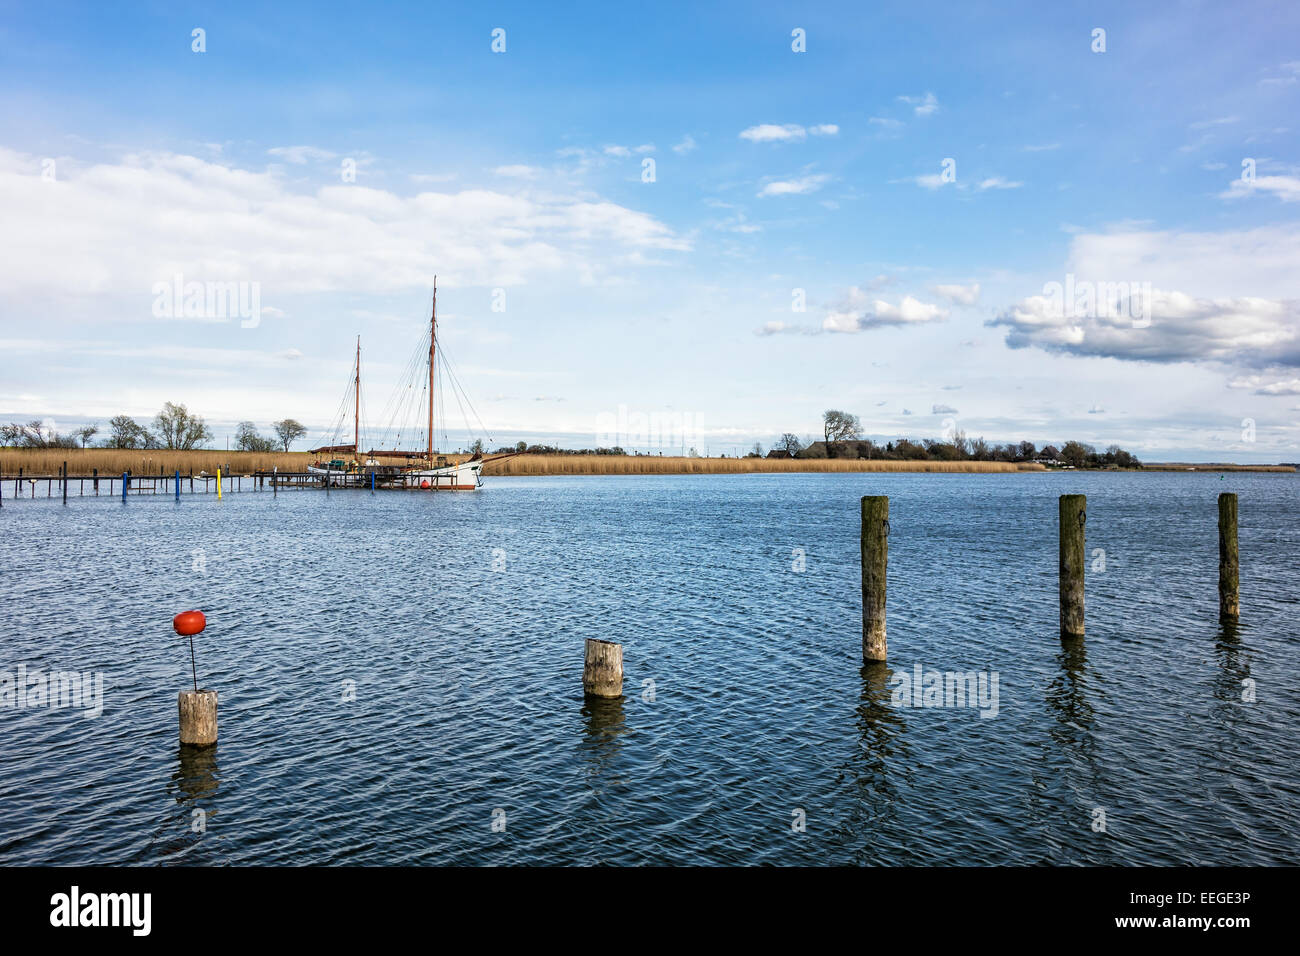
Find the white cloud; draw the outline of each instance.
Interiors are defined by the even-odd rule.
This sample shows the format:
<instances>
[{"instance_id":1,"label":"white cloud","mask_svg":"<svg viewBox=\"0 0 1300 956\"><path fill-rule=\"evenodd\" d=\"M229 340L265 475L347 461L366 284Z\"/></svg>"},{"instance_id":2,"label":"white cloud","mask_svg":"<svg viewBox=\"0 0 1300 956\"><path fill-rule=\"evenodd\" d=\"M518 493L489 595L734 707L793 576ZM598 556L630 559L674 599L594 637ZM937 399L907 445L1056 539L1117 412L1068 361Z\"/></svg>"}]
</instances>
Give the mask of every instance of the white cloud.
<instances>
[{"instance_id":1,"label":"white cloud","mask_svg":"<svg viewBox=\"0 0 1300 956\"><path fill-rule=\"evenodd\" d=\"M927 189L936 190L953 181L945 178L940 174L936 173L934 174L927 174L914 177L911 181L917 185Z\"/></svg>"},{"instance_id":2,"label":"white cloud","mask_svg":"<svg viewBox=\"0 0 1300 956\"><path fill-rule=\"evenodd\" d=\"M829 180L829 176L822 174L810 175L791 180L775 181L766 183L758 194L759 197L798 195L814 192L819 189Z\"/></svg>"},{"instance_id":3,"label":"white cloud","mask_svg":"<svg viewBox=\"0 0 1300 956\"><path fill-rule=\"evenodd\" d=\"M875 300L866 308L859 307L866 294L855 287L849 290L846 302L823 319L822 330L827 332L850 333L886 326L918 325L945 319L948 315L947 310L938 305L924 303L911 296L905 296L897 306L882 300Z\"/></svg>"},{"instance_id":4,"label":"white cloud","mask_svg":"<svg viewBox=\"0 0 1300 956\"><path fill-rule=\"evenodd\" d=\"M447 284L505 284L557 269L588 276L644 261L646 253L689 250L691 243L651 215L588 195L529 197L482 189L402 195L356 185L326 185L310 193L294 192L273 172L255 172L179 154L143 154L74 171L56 183L41 182L38 158L0 149L0 208L5 209L6 228L0 234L0 299L31 309L34 298L89 300L106 292L138 297L141 317L149 317L153 284L181 273L190 281L260 281L263 300L287 293L331 291L386 292L426 287L436 271Z\"/></svg>"},{"instance_id":5,"label":"white cloud","mask_svg":"<svg viewBox=\"0 0 1300 956\"><path fill-rule=\"evenodd\" d=\"M979 190L998 189L1013 189L1023 187L1023 183L1019 181L1008 181L1000 176L995 176L984 179L978 183Z\"/></svg>"},{"instance_id":6,"label":"white cloud","mask_svg":"<svg viewBox=\"0 0 1300 956\"><path fill-rule=\"evenodd\" d=\"M532 179L536 177L539 171L536 167L520 164L497 166L493 171L495 175L506 177L515 178Z\"/></svg>"},{"instance_id":7,"label":"white cloud","mask_svg":"<svg viewBox=\"0 0 1300 956\"><path fill-rule=\"evenodd\" d=\"M1274 381L1268 381L1264 376L1253 375L1232 380L1228 384L1228 388L1239 389L1252 389L1255 394L1267 396L1287 396L1300 395L1300 378L1292 378L1288 380Z\"/></svg>"},{"instance_id":8,"label":"white cloud","mask_svg":"<svg viewBox=\"0 0 1300 956\"><path fill-rule=\"evenodd\" d=\"M1053 151L1059 149L1061 145L1058 141L1052 143L1037 145L1027 145L1023 147L1024 151L1031 152Z\"/></svg>"},{"instance_id":9,"label":"white cloud","mask_svg":"<svg viewBox=\"0 0 1300 956\"><path fill-rule=\"evenodd\" d=\"M1300 367L1300 301L1281 301L1259 298L1200 299L1181 293L1153 289L1149 309L1149 325L1121 315L1079 314L1054 297L1042 295L1028 297L986 323L1007 328L1006 344L1012 348L1034 347L1069 354L1161 363L1182 362L1208 362L1261 367Z\"/></svg>"},{"instance_id":10,"label":"white cloud","mask_svg":"<svg viewBox=\"0 0 1300 956\"><path fill-rule=\"evenodd\" d=\"M681 155L688 153L694 150L697 146L696 142L690 134L685 134L681 142L672 147L673 151Z\"/></svg>"},{"instance_id":11,"label":"white cloud","mask_svg":"<svg viewBox=\"0 0 1300 956\"><path fill-rule=\"evenodd\" d=\"M954 303L968 306L976 304L980 293L980 283L975 283L969 286L965 286L957 284L944 284L935 286L935 292L942 297Z\"/></svg>"},{"instance_id":12,"label":"white cloud","mask_svg":"<svg viewBox=\"0 0 1300 956\"><path fill-rule=\"evenodd\" d=\"M932 414L937 415L953 415L958 414L958 410L954 407L944 404L934 404L932 407Z\"/></svg>"},{"instance_id":13,"label":"white cloud","mask_svg":"<svg viewBox=\"0 0 1300 956\"><path fill-rule=\"evenodd\" d=\"M807 132L803 126L792 124L779 125L773 124L762 124L747 128L740 133L740 138L756 143L763 142L786 142L802 140L806 138Z\"/></svg>"},{"instance_id":14,"label":"white cloud","mask_svg":"<svg viewBox=\"0 0 1300 956\"><path fill-rule=\"evenodd\" d=\"M1240 198L1259 192L1270 192L1275 194L1284 202L1300 201L1300 178L1292 176L1259 176L1250 183L1239 178L1232 181L1227 190L1219 194L1219 198L1228 199Z\"/></svg>"},{"instance_id":15,"label":"white cloud","mask_svg":"<svg viewBox=\"0 0 1300 956\"><path fill-rule=\"evenodd\" d=\"M831 136L839 134L839 127L835 124L823 124L809 127L809 134L816 136Z\"/></svg>"},{"instance_id":16,"label":"white cloud","mask_svg":"<svg viewBox=\"0 0 1300 956\"><path fill-rule=\"evenodd\" d=\"M921 96L913 96L901 95L896 98L902 102L913 106L915 115L920 116L928 116L937 111L939 107L937 99L932 92L928 92Z\"/></svg>"},{"instance_id":17,"label":"white cloud","mask_svg":"<svg viewBox=\"0 0 1300 956\"><path fill-rule=\"evenodd\" d=\"M873 125L877 125L887 129L897 129L904 125L902 121L896 119L884 117L870 117L868 122Z\"/></svg>"},{"instance_id":18,"label":"white cloud","mask_svg":"<svg viewBox=\"0 0 1300 956\"><path fill-rule=\"evenodd\" d=\"M623 158L631 156L631 151L628 147L620 145L606 145L603 150L606 155Z\"/></svg>"},{"instance_id":19,"label":"white cloud","mask_svg":"<svg viewBox=\"0 0 1300 956\"><path fill-rule=\"evenodd\" d=\"M337 154L320 148L304 145L287 147L278 147L269 149L267 153L280 157L290 163L300 165L305 164L309 161L322 161L334 158Z\"/></svg>"}]
</instances>

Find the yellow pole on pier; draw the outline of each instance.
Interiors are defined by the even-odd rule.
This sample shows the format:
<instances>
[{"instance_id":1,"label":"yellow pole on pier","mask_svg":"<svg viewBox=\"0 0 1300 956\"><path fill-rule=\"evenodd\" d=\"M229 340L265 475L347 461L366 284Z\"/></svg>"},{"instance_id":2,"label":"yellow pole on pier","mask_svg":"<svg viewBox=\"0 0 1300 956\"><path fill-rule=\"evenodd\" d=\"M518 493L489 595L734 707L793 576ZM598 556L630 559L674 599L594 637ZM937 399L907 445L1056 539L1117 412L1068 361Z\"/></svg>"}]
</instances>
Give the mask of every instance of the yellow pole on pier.
<instances>
[{"instance_id":1,"label":"yellow pole on pier","mask_svg":"<svg viewBox=\"0 0 1300 956\"><path fill-rule=\"evenodd\" d=\"M219 501L222 497L221 472L219 466L216 471L217 489L217 495Z\"/></svg>"}]
</instances>

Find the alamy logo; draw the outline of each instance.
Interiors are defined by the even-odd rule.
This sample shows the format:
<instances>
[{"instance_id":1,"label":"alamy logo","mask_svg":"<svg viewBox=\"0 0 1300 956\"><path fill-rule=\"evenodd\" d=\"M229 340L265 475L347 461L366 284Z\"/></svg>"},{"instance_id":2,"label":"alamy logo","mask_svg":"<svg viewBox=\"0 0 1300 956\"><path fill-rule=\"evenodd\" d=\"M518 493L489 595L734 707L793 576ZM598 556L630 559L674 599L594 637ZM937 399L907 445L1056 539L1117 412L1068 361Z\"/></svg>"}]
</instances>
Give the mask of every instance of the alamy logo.
<instances>
[{"instance_id":1,"label":"alamy logo","mask_svg":"<svg viewBox=\"0 0 1300 956\"><path fill-rule=\"evenodd\" d=\"M103 672L73 672L57 671L46 673L38 669L29 673L26 664L19 664L15 673L0 670L0 707L18 709L45 707L52 709L69 708L82 708L84 717L93 718L100 716L103 710Z\"/></svg>"},{"instance_id":2,"label":"alamy logo","mask_svg":"<svg viewBox=\"0 0 1300 956\"><path fill-rule=\"evenodd\" d=\"M152 314L158 318L173 318L222 320L239 317L241 328L256 328L261 324L260 282L239 281L215 282L185 281L183 275L178 273L171 280L154 283L152 290L153 297Z\"/></svg>"},{"instance_id":3,"label":"alamy logo","mask_svg":"<svg viewBox=\"0 0 1300 956\"><path fill-rule=\"evenodd\" d=\"M151 893L82 893L77 885L73 885L69 893L56 893L51 898L50 924L55 927L131 927L135 936L148 936L151 931Z\"/></svg>"},{"instance_id":4,"label":"alamy logo","mask_svg":"<svg viewBox=\"0 0 1300 956\"><path fill-rule=\"evenodd\" d=\"M940 708L970 707L980 709L980 718L992 718L997 716L999 708L999 672L961 672L926 670L918 662L910 674L905 671L895 672L890 679L892 704L896 707Z\"/></svg>"},{"instance_id":5,"label":"alamy logo","mask_svg":"<svg viewBox=\"0 0 1300 956\"><path fill-rule=\"evenodd\" d=\"M1133 329L1150 327L1153 291L1152 282L1094 282L1087 280L1079 280L1071 273L1066 275L1066 283L1048 282L1043 287L1042 294L1047 298L1051 314L1069 318L1091 318L1131 320Z\"/></svg>"}]
</instances>

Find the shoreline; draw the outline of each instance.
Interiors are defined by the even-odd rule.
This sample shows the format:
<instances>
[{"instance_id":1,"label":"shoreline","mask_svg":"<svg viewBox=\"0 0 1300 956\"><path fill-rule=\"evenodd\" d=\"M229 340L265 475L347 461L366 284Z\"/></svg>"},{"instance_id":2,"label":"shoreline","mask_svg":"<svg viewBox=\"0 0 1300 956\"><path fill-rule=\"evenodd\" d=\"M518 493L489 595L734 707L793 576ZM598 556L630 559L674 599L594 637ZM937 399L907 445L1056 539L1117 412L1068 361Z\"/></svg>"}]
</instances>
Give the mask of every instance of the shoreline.
<instances>
[{"instance_id":1,"label":"shoreline","mask_svg":"<svg viewBox=\"0 0 1300 956\"><path fill-rule=\"evenodd\" d=\"M1224 473L1241 472L1295 474L1295 467L1287 465L1157 462L1135 469L1068 469L1048 467L1034 462L942 461L929 460L710 458L671 456L559 455L527 454L486 464L484 477L592 475L861 473L932 474L1105 473L1109 472ZM286 471L302 471L315 457L306 452L259 453L210 450L185 451L113 449L0 449L0 478L15 479L21 467L24 477L41 478L57 476L65 460L71 474L90 476L94 470L105 479L129 470L138 477L169 476L179 469L183 475L213 474L218 467L232 476L277 468ZM464 460L469 455L447 455L448 461Z\"/></svg>"}]
</instances>

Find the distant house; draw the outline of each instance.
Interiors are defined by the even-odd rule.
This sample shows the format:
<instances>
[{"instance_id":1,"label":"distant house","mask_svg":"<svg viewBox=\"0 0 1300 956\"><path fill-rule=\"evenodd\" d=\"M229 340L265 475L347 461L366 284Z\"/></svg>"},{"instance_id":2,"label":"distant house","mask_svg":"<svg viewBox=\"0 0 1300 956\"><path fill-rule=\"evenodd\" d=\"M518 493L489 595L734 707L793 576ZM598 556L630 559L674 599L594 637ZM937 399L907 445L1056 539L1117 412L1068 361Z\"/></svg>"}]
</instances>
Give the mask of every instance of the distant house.
<instances>
[{"instance_id":1,"label":"distant house","mask_svg":"<svg viewBox=\"0 0 1300 956\"><path fill-rule=\"evenodd\" d=\"M766 456L769 459L788 459L793 457L787 449L771 449Z\"/></svg>"}]
</instances>

